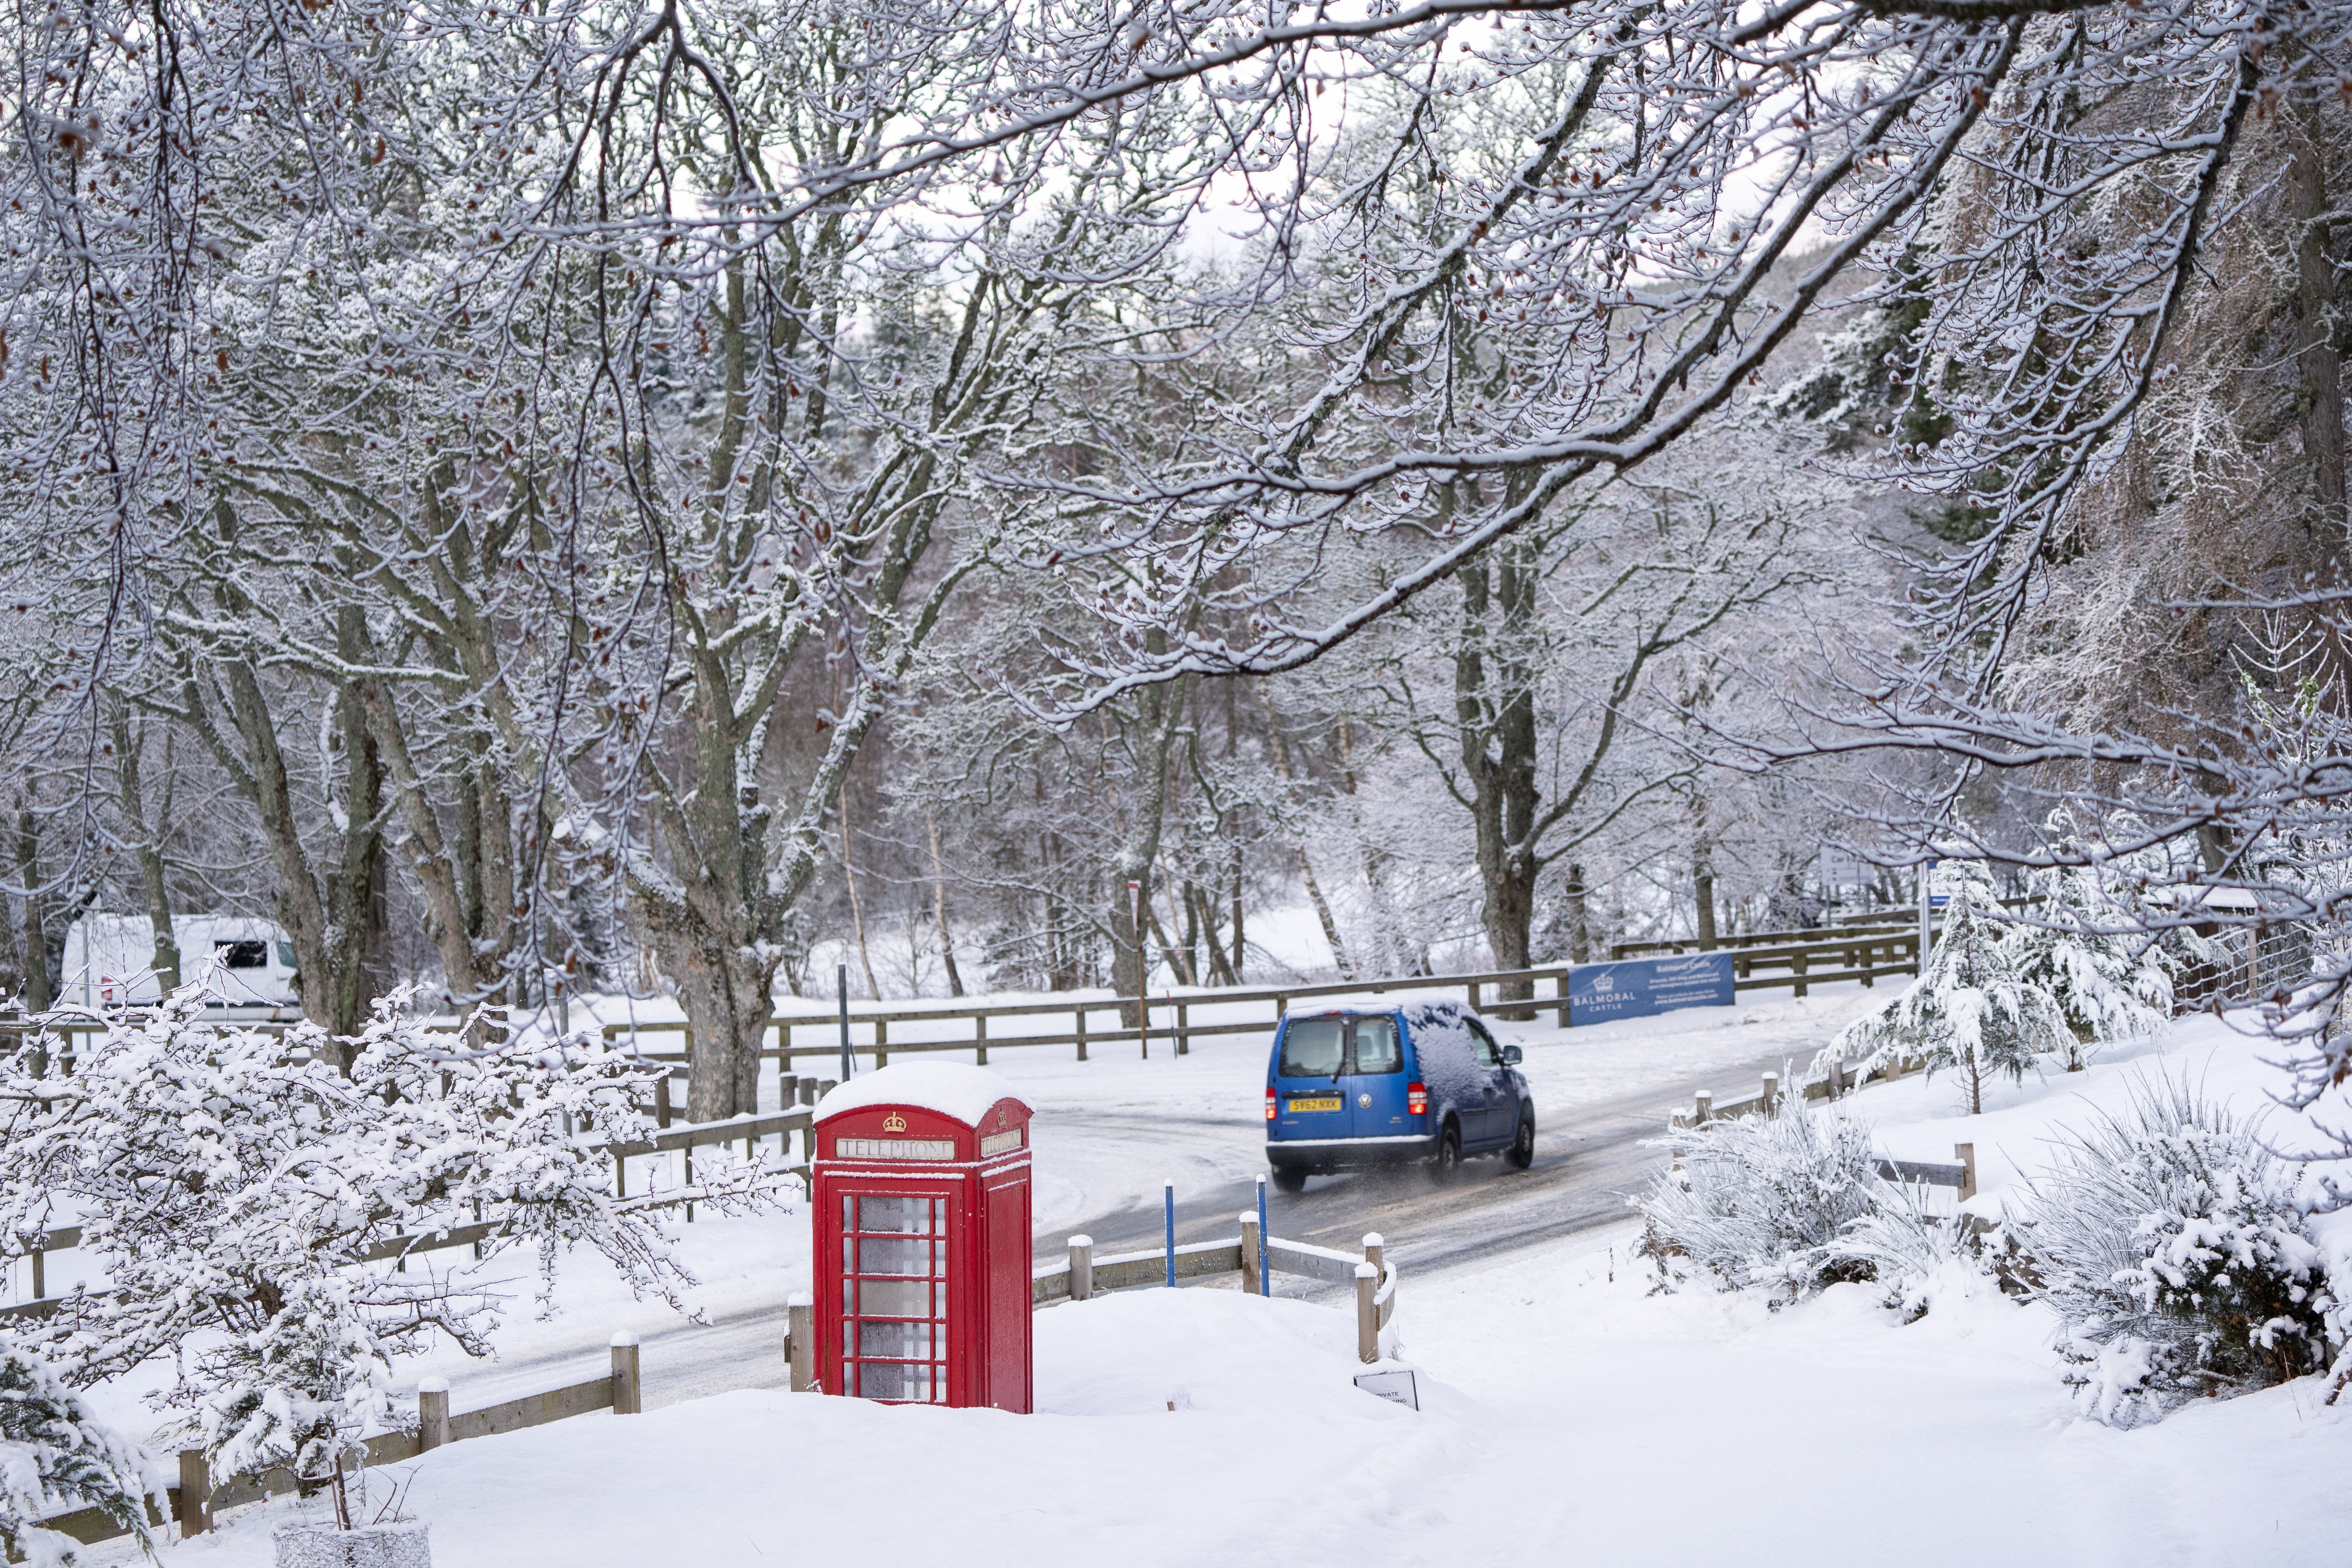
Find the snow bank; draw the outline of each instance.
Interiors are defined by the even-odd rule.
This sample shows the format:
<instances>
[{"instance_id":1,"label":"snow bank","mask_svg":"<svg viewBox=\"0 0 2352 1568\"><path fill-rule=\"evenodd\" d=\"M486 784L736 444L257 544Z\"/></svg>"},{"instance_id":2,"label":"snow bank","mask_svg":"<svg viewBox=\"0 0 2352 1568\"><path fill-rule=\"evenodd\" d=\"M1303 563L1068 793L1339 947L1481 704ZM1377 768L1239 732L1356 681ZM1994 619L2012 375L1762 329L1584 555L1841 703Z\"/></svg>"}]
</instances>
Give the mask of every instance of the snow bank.
<instances>
[{"instance_id":1,"label":"snow bank","mask_svg":"<svg viewBox=\"0 0 2352 1568\"><path fill-rule=\"evenodd\" d=\"M1030 1103L1003 1077L978 1066L935 1060L917 1060L888 1065L840 1084L818 1101L814 1113L818 1121L846 1112L878 1106L910 1106L930 1110L977 1128L988 1111L1002 1100L1012 1100L1028 1109Z\"/></svg>"}]
</instances>

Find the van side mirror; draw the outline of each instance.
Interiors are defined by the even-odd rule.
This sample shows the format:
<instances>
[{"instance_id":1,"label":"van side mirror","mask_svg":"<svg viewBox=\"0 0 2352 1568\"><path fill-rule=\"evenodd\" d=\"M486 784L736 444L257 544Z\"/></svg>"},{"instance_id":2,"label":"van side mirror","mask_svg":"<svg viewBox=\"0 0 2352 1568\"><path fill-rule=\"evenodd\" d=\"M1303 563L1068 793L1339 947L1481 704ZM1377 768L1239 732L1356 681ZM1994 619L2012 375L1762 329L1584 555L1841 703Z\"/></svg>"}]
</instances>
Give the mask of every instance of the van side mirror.
<instances>
[{"instance_id":1,"label":"van side mirror","mask_svg":"<svg viewBox=\"0 0 2352 1568\"><path fill-rule=\"evenodd\" d=\"M1503 1045L1502 1049L1502 1061L1507 1066L1519 1066L1523 1060L1523 1050L1518 1045Z\"/></svg>"}]
</instances>

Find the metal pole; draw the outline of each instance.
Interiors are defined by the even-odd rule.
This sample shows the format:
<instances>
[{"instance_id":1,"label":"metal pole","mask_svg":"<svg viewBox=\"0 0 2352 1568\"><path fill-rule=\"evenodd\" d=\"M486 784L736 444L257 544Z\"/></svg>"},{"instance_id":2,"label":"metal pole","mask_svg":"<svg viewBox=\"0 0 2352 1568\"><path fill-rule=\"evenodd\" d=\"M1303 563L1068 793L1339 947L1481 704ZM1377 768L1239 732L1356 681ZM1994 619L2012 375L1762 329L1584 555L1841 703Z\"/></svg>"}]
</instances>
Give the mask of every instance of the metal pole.
<instances>
[{"instance_id":1,"label":"metal pole","mask_svg":"<svg viewBox=\"0 0 2352 1568\"><path fill-rule=\"evenodd\" d=\"M842 1080L846 1083L855 1075L855 1062L852 1047L847 993L846 966L845 962L836 964L840 1052Z\"/></svg>"},{"instance_id":2,"label":"metal pole","mask_svg":"<svg viewBox=\"0 0 2352 1568\"><path fill-rule=\"evenodd\" d=\"M1256 1205L1258 1217L1257 1237L1259 1285L1262 1297L1270 1296L1270 1278L1268 1273L1266 1176L1262 1173L1256 1178Z\"/></svg>"},{"instance_id":3,"label":"metal pole","mask_svg":"<svg viewBox=\"0 0 2352 1568\"><path fill-rule=\"evenodd\" d=\"M1165 1181L1163 1191L1165 1241L1165 1284L1172 1289L1176 1284L1175 1245L1175 1220L1173 1189L1173 1180Z\"/></svg>"},{"instance_id":4,"label":"metal pole","mask_svg":"<svg viewBox=\"0 0 2352 1568\"><path fill-rule=\"evenodd\" d=\"M1931 937L1930 914L1930 890L1932 871L1936 862L1931 859L1924 863L1918 874L1918 954L1917 973L1924 978L1928 962Z\"/></svg>"}]
</instances>

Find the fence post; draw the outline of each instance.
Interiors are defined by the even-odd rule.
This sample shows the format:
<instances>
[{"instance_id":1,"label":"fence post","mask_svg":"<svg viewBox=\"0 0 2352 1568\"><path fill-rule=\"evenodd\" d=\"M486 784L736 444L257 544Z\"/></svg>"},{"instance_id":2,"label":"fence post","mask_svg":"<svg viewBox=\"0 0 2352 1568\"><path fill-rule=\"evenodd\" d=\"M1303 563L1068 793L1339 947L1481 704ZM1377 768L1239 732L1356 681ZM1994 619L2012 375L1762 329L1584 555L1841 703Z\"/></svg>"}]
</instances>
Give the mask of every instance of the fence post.
<instances>
[{"instance_id":1,"label":"fence post","mask_svg":"<svg viewBox=\"0 0 2352 1568\"><path fill-rule=\"evenodd\" d=\"M1081 1003L1074 1007L1076 1047L1076 1059L1082 1063L1087 1061L1087 1014L1085 1005Z\"/></svg>"},{"instance_id":2,"label":"fence post","mask_svg":"<svg viewBox=\"0 0 2352 1568\"><path fill-rule=\"evenodd\" d=\"M877 1068L887 1065L887 1019L877 1017L873 1020L874 1038L874 1049Z\"/></svg>"},{"instance_id":3,"label":"fence post","mask_svg":"<svg viewBox=\"0 0 2352 1568\"><path fill-rule=\"evenodd\" d=\"M667 1129L671 1123L670 1079L668 1065L665 1062L661 1064L661 1075L656 1086L655 1108L657 1129Z\"/></svg>"},{"instance_id":4,"label":"fence post","mask_svg":"<svg viewBox=\"0 0 2352 1568\"><path fill-rule=\"evenodd\" d=\"M1780 1076L1777 1072L1767 1072L1762 1075L1762 1085L1761 1097L1765 1117L1769 1120L1776 1119L1779 1096Z\"/></svg>"},{"instance_id":5,"label":"fence post","mask_svg":"<svg viewBox=\"0 0 2352 1568\"><path fill-rule=\"evenodd\" d=\"M787 1299L787 1345L790 1371L790 1390L795 1393L809 1392L814 1385L815 1341L814 1299L808 1292L793 1292Z\"/></svg>"},{"instance_id":6,"label":"fence post","mask_svg":"<svg viewBox=\"0 0 2352 1568\"><path fill-rule=\"evenodd\" d=\"M1252 1211L1243 1211L1239 1216L1241 1228L1240 1246L1243 1288L1244 1294L1256 1295L1261 1293L1259 1256L1260 1239L1257 1215Z\"/></svg>"},{"instance_id":7,"label":"fence post","mask_svg":"<svg viewBox=\"0 0 2352 1568\"><path fill-rule=\"evenodd\" d=\"M1270 1296L1270 1262L1267 1247L1269 1228L1266 1219L1266 1175L1261 1172L1256 1178L1255 1188L1257 1235L1256 1260L1259 1281L1259 1294L1263 1297Z\"/></svg>"},{"instance_id":8,"label":"fence post","mask_svg":"<svg viewBox=\"0 0 2352 1568\"><path fill-rule=\"evenodd\" d=\"M1375 1363L1379 1358L1376 1296L1379 1268L1370 1262L1357 1264L1355 1270L1358 1353L1360 1361L1367 1363Z\"/></svg>"},{"instance_id":9,"label":"fence post","mask_svg":"<svg viewBox=\"0 0 2352 1568\"><path fill-rule=\"evenodd\" d=\"M1480 1010L1480 996L1482 986L1475 980L1466 983L1465 988L1469 1010L1475 1013Z\"/></svg>"},{"instance_id":10,"label":"fence post","mask_svg":"<svg viewBox=\"0 0 2352 1568\"><path fill-rule=\"evenodd\" d=\"M1175 1054L1181 1057L1189 1053L1188 1007L1186 1003L1180 1001L1175 1005Z\"/></svg>"},{"instance_id":11,"label":"fence post","mask_svg":"<svg viewBox=\"0 0 2352 1568\"><path fill-rule=\"evenodd\" d=\"M30 1252L30 1268L31 1299L37 1300L46 1299L45 1263L45 1251L38 1246Z\"/></svg>"},{"instance_id":12,"label":"fence post","mask_svg":"<svg viewBox=\"0 0 2352 1568\"><path fill-rule=\"evenodd\" d=\"M1978 1175L1973 1143L1959 1143L1955 1145L1955 1155L1963 1171L1959 1192L1959 1201L1965 1203L1978 1194Z\"/></svg>"},{"instance_id":13,"label":"fence post","mask_svg":"<svg viewBox=\"0 0 2352 1568\"><path fill-rule=\"evenodd\" d=\"M1163 1186L1165 1284L1168 1288L1174 1288L1177 1282L1175 1258L1175 1209L1173 1191L1174 1184L1172 1178L1165 1181Z\"/></svg>"},{"instance_id":14,"label":"fence post","mask_svg":"<svg viewBox=\"0 0 2352 1568\"><path fill-rule=\"evenodd\" d=\"M988 1061L987 1040L987 1018L985 1015L977 1015L974 1019L976 1033L976 1064L985 1067Z\"/></svg>"},{"instance_id":15,"label":"fence post","mask_svg":"<svg viewBox=\"0 0 2352 1568\"><path fill-rule=\"evenodd\" d=\"M210 1483L207 1459L202 1449L187 1449L179 1454L180 1487L179 1517L183 1540L203 1533L210 1528Z\"/></svg>"},{"instance_id":16,"label":"fence post","mask_svg":"<svg viewBox=\"0 0 2352 1568\"><path fill-rule=\"evenodd\" d=\"M1696 1093L1696 1110L1695 1124L1704 1126L1712 1120L1712 1091L1702 1089Z\"/></svg>"},{"instance_id":17,"label":"fence post","mask_svg":"<svg viewBox=\"0 0 2352 1568\"><path fill-rule=\"evenodd\" d=\"M425 1377L419 1382L417 1389L421 1450L428 1451L444 1446L448 1442L449 1411L449 1383L445 1377Z\"/></svg>"},{"instance_id":18,"label":"fence post","mask_svg":"<svg viewBox=\"0 0 2352 1568\"><path fill-rule=\"evenodd\" d=\"M1365 1234L1362 1239L1364 1260L1371 1264L1381 1276L1385 1275L1383 1237L1377 1231Z\"/></svg>"},{"instance_id":19,"label":"fence post","mask_svg":"<svg viewBox=\"0 0 2352 1568\"><path fill-rule=\"evenodd\" d=\"M1808 952L1801 949L1792 957L1791 971L1794 977L1793 996L1802 998L1808 994L1808 987L1805 978L1808 972Z\"/></svg>"},{"instance_id":20,"label":"fence post","mask_svg":"<svg viewBox=\"0 0 2352 1568\"><path fill-rule=\"evenodd\" d=\"M1070 1279L1070 1300L1076 1301L1090 1300L1093 1290L1093 1278L1091 1251L1093 1244L1089 1236L1076 1235L1070 1237L1068 1243L1068 1264Z\"/></svg>"},{"instance_id":21,"label":"fence post","mask_svg":"<svg viewBox=\"0 0 2352 1568\"><path fill-rule=\"evenodd\" d=\"M622 1330L612 1336L611 1352L614 1410L616 1415L643 1414L639 1340L635 1333Z\"/></svg>"},{"instance_id":22,"label":"fence post","mask_svg":"<svg viewBox=\"0 0 2352 1568\"><path fill-rule=\"evenodd\" d=\"M1555 980L1555 994L1559 1001L1556 1011L1556 1026L1564 1029L1571 1026L1571 1011L1570 1003L1570 973L1568 967L1562 966Z\"/></svg>"},{"instance_id":23,"label":"fence post","mask_svg":"<svg viewBox=\"0 0 2352 1568\"><path fill-rule=\"evenodd\" d=\"M795 1079L797 1100L800 1105L814 1107L817 1095L817 1079L813 1077L800 1077Z\"/></svg>"}]
</instances>

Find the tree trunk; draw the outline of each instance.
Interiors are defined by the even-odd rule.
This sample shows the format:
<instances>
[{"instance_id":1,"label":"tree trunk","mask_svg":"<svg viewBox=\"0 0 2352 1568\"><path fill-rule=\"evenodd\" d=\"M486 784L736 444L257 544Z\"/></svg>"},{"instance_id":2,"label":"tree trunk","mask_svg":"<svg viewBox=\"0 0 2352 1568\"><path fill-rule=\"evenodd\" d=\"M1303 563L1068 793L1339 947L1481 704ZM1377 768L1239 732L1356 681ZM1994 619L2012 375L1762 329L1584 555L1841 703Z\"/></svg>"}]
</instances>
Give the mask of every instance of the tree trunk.
<instances>
[{"instance_id":1,"label":"tree trunk","mask_svg":"<svg viewBox=\"0 0 2352 1568\"><path fill-rule=\"evenodd\" d=\"M1530 673L1518 654L1537 607L1537 576L1518 549L1505 547L1493 562L1480 561L1457 572L1464 592L1464 637L1454 658L1457 740L1464 776L1470 785L1476 860L1485 893L1481 920L1497 969L1522 970L1529 963L1538 862L1533 840L1538 828L1538 736ZM1507 1004L1532 999L1532 981L1518 979L1499 984L1496 1000ZM1498 1009L1498 1017L1533 1017L1528 1008Z\"/></svg>"},{"instance_id":2,"label":"tree trunk","mask_svg":"<svg viewBox=\"0 0 2352 1568\"><path fill-rule=\"evenodd\" d=\"M1122 999L1121 1020L1127 1028L1139 1027L1150 964L1140 917L1147 918L1152 894L1151 869L1158 858L1166 803L1168 763L1189 689L1189 679L1146 687L1138 697L1135 730L1140 740L1133 753L1136 776L1129 832L1119 852L1110 902L1114 989ZM1165 632L1148 633L1147 647L1153 652L1165 651Z\"/></svg>"},{"instance_id":3,"label":"tree trunk","mask_svg":"<svg viewBox=\"0 0 2352 1568\"><path fill-rule=\"evenodd\" d=\"M26 1009L34 1013L47 1012L57 1002L50 990L47 957L48 947L39 891L37 818L30 796L20 797L17 822L16 862L19 884L24 888L24 999Z\"/></svg>"},{"instance_id":4,"label":"tree trunk","mask_svg":"<svg viewBox=\"0 0 2352 1568\"><path fill-rule=\"evenodd\" d=\"M946 974L952 997L961 998L965 994L954 954L954 943L949 922L946 896L946 882L935 816L927 812L930 855L934 874L934 914Z\"/></svg>"},{"instance_id":5,"label":"tree trunk","mask_svg":"<svg viewBox=\"0 0 2352 1568\"><path fill-rule=\"evenodd\" d=\"M182 985L181 957L176 943L161 842L169 826L169 804L173 773L168 733L164 761L165 795L152 825L147 815L139 755L126 710L118 700L110 720L121 808L133 831L135 856L141 871L142 894L151 923L152 950L150 966L157 977L160 995L166 998Z\"/></svg>"},{"instance_id":6,"label":"tree trunk","mask_svg":"<svg viewBox=\"0 0 2352 1568\"><path fill-rule=\"evenodd\" d=\"M1564 890L1567 910L1570 958L1572 964L1591 962L1591 952L1587 909L1587 889L1582 865L1571 863L1569 867Z\"/></svg>"},{"instance_id":7,"label":"tree trunk","mask_svg":"<svg viewBox=\"0 0 2352 1568\"><path fill-rule=\"evenodd\" d=\"M2328 246L2330 208L2325 164L2329 140L2316 102L2299 99L2289 126L2294 155L2285 176L2289 216L2295 226L2295 285L2292 305L2300 378L2299 421L2304 454L2311 465L2316 513L2315 521L2315 569L2330 587L2343 573L2347 552L2347 473L2341 359L2333 341L2336 267Z\"/></svg>"}]
</instances>

